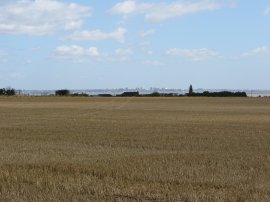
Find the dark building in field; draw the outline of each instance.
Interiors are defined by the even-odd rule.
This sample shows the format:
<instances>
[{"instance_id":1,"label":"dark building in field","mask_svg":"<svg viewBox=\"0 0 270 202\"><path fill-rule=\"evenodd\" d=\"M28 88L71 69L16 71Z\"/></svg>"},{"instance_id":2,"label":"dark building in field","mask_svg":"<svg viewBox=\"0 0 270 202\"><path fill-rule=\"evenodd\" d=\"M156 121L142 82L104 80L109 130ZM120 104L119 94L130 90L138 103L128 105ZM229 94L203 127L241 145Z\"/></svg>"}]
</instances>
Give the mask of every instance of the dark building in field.
<instances>
[{"instance_id":1,"label":"dark building in field","mask_svg":"<svg viewBox=\"0 0 270 202\"><path fill-rule=\"evenodd\" d=\"M139 96L139 92L138 91L136 92L125 92L120 95L121 96L126 97L130 97Z\"/></svg>"},{"instance_id":2,"label":"dark building in field","mask_svg":"<svg viewBox=\"0 0 270 202\"><path fill-rule=\"evenodd\" d=\"M99 97L112 97L112 95L110 94L98 94Z\"/></svg>"}]
</instances>

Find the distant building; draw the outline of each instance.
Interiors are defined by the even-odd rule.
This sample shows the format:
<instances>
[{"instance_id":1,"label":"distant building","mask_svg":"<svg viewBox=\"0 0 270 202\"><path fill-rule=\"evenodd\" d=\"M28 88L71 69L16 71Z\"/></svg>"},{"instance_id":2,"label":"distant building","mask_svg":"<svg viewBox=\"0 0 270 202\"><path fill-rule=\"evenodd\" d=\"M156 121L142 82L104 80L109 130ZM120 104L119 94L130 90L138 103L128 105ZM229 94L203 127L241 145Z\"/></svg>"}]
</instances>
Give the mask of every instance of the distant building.
<instances>
[{"instance_id":1,"label":"distant building","mask_svg":"<svg viewBox=\"0 0 270 202\"><path fill-rule=\"evenodd\" d=\"M99 97L112 97L112 95L110 94L98 94Z\"/></svg>"},{"instance_id":2,"label":"distant building","mask_svg":"<svg viewBox=\"0 0 270 202\"><path fill-rule=\"evenodd\" d=\"M126 97L130 97L139 96L139 92L137 91L135 92L125 92L120 95L121 96Z\"/></svg>"}]
</instances>

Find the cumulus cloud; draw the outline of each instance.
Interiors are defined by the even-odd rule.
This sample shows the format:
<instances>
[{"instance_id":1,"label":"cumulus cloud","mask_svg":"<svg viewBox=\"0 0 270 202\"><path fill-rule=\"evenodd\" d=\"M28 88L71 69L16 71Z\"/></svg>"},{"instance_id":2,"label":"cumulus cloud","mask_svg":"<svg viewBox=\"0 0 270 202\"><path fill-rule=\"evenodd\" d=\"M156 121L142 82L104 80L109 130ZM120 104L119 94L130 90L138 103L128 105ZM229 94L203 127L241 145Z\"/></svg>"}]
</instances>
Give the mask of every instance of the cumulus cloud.
<instances>
[{"instance_id":1,"label":"cumulus cloud","mask_svg":"<svg viewBox=\"0 0 270 202\"><path fill-rule=\"evenodd\" d=\"M157 60L147 60L142 62L143 65L152 66L159 66L163 65L163 63Z\"/></svg>"},{"instance_id":2,"label":"cumulus cloud","mask_svg":"<svg viewBox=\"0 0 270 202\"><path fill-rule=\"evenodd\" d=\"M120 56L124 56L131 55L133 54L133 52L131 48L122 49L124 48L119 48L115 50L115 54Z\"/></svg>"},{"instance_id":3,"label":"cumulus cloud","mask_svg":"<svg viewBox=\"0 0 270 202\"><path fill-rule=\"evenodd\" d=\"M64 37L64 39L71 40L90 40L94 41L103 40L115 40L122 43L125 41L125 33L128 31L125 29L120 27L116 30L112 32L103 32L99 30L89 31L83 30L85 31L77 31L74 33L68 36Z\"/></svg>"},{"instance_id":4,"label":"cumulus cloud","mask_svg":"<svg viewBox=\"0 0 270 202\"><path fill-rule=\"evenodd\" d=\"M67 46L63 45L56 48L54 52L54 55L58 57L71 58L76 58L88 56L95 57L99 56L99 53L97 48L95 47L86 48L79 46L75 45Z\"/></svg>"},{"instance_id":5,"label":"cumulus cloud","mask_svg":"<svg viewBox=\"0 0 270 202\"><path fill-rule=\"evenodd\" d=\"M270 6L268 7L264 10L264 14L267 15L269 15L270 13Z\"/></svg>"},{"instance_id":6,"label":"cumulus cloud","mask_svg":"<svg viewBox=\"0 0 270 202\"><path fill-rule=\"evenodd\" d=\"M114 62L125 61L129 59L133 54L133 50L130 48L118 48L108 53L100 53L96 47L85 48L85 47L80 46L76 45L72 45L68 46L69 45L62 45L64 46L59 46L54 49L53 55L55 58L74 61L72 62L77 63L84 63L84 64L88 63L92 63L93 61L98 62Z\"/></svg>"},{"instance_id":7,"label":"cumulus cloud","mask_svg":"<svg viewBox=\"0 0 270 202\"><path fill-rule=\"evenodd\" d=\"M46 35L54 33L58 31L67 30L74 30L78 29L82 26L84 18L91 15L91 8L86 6L82 6L74 3L65 3L60 1L54 0L20 0L16 1L8 1L8 3L3 3L0 7L0 33L11 34L43 35Z\"/></svg>"},{"instance_id":8,"label":"cumulus cloud","mask_svg":"<svg viewBox=\"0 0 270 202\"><path fill-rule=\"evenodd\" d=\"M151 30L147 30L140 33L140 35L143 39L144 38L151 35L155 34L157 32L153 29L149 29Z\"/></svg>"},{"instance_id":9,"label":"cumulus cloud","mask_svg":"<svg viewBox=\"0 0 270 202\"><path fill-rule=\"evenodd\" d=\"M126 15L130 15L135 14L141 12L145 12L150 9L151 9L152 5L153 4L145 3L138 3L134 0L125 0L125 1L117 3L116 6L115 4L111 10L111 13L115 14Z\"/></svg>"},{"instance_id":10,"label":"cumulus cloud","mask_svg":"<svg viewBox=\"0 0 270 202\"><path fill-rule=\"evenodd\" d=\"M124 61L130 58L131 55L133 55L133 50L130 48L117 48L119 49L115 49L113 54L109 54L107 58L108 59L112 61Z\"/></svg>"},{"instance_id":11,"label":"cumulus cloud","mask_svg":"<svg viewBox=\"0 0 270 202\"><path fill-rule=\"evenodd\" d=\"M199 61L207 59L218 58L222 57L216 52L212 50L206 49L208 48L194 49L179 49L175 48L173 49L167 50L166 53L168 55L175 56L186 57L191 59L195 61Z\"/></svg>"},{"instance_id":12,"label":"cumulus cloud","mask_svg":"<svg viewBox=\"0 0 270 202\"><path fill-rule=\"evenodd\" d=\"M111 14L121 15L125 17L132 15L139 14L143 14L146 21L151 22L160 22L166 20L184 15L191 14L203 11L212 11L221 8L222 4L215 1L207 0L200 0L196 2L188 1L178 1L170 3L140 3L135 0L127 0L118 3L111 8Z\"/></svg>"},{"instance_id":13,"label":"cumulus cloud","mask_svg":"<svg viewBox=\"0 0 270 202\"><path fill-rule=\"evenodd\" d=\"M270 57L270 48L263 46L264 47L259 47L252 50L246 52L241 55L245 57L261 56L266 56Z\"/></svg>"},{"instance_id":14,"label":"cumulus cloud","mask_svg":"<svg viewBox=\"0 0 270 202\"><path fill-rule=\"evenodd\" d=\"M151 50L146 50L146 52L148 55L152 55L154 52Z\"/></svg>"}]
</instances>

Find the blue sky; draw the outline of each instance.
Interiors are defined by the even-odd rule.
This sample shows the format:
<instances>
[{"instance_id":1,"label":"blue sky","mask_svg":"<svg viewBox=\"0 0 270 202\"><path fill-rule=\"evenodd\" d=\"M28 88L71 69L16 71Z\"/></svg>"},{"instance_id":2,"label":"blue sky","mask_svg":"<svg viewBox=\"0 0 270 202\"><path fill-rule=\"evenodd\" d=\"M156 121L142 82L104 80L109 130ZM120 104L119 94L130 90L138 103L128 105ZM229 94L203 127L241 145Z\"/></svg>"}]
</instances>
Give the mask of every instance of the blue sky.
<instances>
[{"instance_id":1,"label":"blue sky","mask_svg":"<svg viewBox=\"0 0 270 202\"><path fill-rule=\"evenodd\" d=\"M0 88L9 86L19 89L57 89L61 88L76 89L115 88L127 87L131 88L142 87L178 88L185 89L189 84L193 84L194 88L237 89L270 89L270 2L266 0L255 1L237 0L151 0L111 0L107 1L65 0L1 0L0 5Z\"/></svg>"}]
</instances>

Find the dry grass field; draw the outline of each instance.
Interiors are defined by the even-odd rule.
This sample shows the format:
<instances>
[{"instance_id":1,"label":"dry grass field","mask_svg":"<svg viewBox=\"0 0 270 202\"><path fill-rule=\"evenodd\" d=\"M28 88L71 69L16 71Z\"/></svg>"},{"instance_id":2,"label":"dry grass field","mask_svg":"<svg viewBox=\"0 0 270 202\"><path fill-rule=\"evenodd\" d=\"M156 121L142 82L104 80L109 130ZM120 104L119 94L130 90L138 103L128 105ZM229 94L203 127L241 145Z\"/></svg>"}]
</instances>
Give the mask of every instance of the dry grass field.
<instances>
[{"instance_id":1,"label":"dry grass field","mask_svg":"<svg viewBox=\"0 0 270 202\"><path fill-rule=\"evenodd\" d=\"M38 97L0 97L0 201L145 201L266 201L270 201L270 100L261 98L81 98Z\"/></svg>"}]
</instances>

